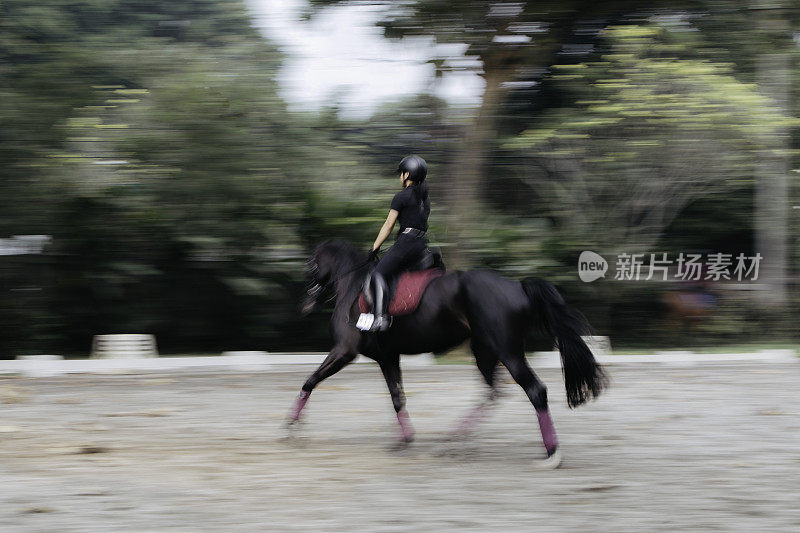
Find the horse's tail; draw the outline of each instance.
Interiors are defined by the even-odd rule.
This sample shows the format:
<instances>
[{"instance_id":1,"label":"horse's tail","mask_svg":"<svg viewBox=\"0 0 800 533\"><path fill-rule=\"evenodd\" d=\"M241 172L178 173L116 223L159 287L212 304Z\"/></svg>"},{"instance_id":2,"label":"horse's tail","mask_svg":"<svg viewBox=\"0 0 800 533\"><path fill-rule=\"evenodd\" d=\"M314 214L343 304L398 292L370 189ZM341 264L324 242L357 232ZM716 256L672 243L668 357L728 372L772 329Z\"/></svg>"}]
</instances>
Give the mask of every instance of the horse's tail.
<instances>
[{"instance_id":1,"label":"horse's tail","mask_svg":"<svg viewBox=\"0 0 800 533\"><path fill-rule=\"evenodd\" d=\"M569 307L552 284L544 280L531 278L523 281L523 287L530 300L533 310L537 312L546 329L556 340L561 356L568 403L571 408L577 407L592 398L598 396L607 384L607 377L589 349L581 336L590 333L590 326L584 317L577 311Z\"/></svg>"}]
</instances>

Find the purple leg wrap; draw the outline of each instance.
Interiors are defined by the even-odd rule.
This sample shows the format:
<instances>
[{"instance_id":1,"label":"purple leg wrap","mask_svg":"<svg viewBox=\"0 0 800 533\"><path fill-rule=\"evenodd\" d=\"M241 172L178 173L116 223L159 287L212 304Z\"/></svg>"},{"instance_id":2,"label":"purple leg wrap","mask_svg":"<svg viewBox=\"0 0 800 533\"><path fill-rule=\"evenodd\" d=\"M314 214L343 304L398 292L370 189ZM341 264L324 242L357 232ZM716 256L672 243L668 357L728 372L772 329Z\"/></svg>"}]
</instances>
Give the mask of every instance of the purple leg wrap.
<instances>
[{"instance_id":1,"label":"purple leg wrap","mask_svg":"<svg viewBox=\"0 0 800 533\"><path fill-rule=\"evenodd\" d=\"M398 423L400 427L400 437L403 441L408 442L413 441L414 434L414 430L410 423L410 418L406 410L402 410L397 413L397 417Z\"/></svg>"},{"instance_id":2,"label":"purple leg wrap","mask_svg":"<svg viewBox=\"0 0 800 533\"><path fill-rule=\"evenodd\" d=\"M544 443L548 456L552 455L558 447L558 441L552 420L548 409L543 410L536 410Z\"/></svg>"},{"instance_id":3,"label":"purple leg wrap","mask_svg":"<svg viewBox=\"0 0 800 533\"><path fill-rule=\"evenodd\" d=\"M301 413L307 402L311 392L301 391L294 404L290 412L289 416L290 420L295 421L299 420Z\"/></svg>"},{"instance_id":4,"label":"purple leg wrap","mask_svg":"<svg viewBox=\"0 0 800 533\"><path fill-rule=\"evenodd\" d=\"M471 409L469 413L461 420L453 432L456 435L466 434L470 432L485 418L487 409L484 405L480 405Z\"/></svg>"}]
</instances>

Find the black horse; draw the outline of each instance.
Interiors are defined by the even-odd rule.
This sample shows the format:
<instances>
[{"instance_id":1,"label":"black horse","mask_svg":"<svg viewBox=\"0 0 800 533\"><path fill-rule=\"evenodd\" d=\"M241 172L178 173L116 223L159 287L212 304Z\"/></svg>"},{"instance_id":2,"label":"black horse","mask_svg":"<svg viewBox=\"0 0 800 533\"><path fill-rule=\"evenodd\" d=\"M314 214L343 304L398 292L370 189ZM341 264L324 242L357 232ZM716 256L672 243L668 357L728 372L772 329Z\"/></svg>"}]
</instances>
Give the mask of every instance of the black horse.
<instances>
[{"instance_id":1,"label":"black horse","mask_svg":"<svg viewBox=\"0 0 800 533\"><path fill-rule=\"evenodd\" d=\"M489 388L488 398L459 425L464 431L474 425L497 396L495 374L499 361L507 368L513 378L524 390L536 410L549 463L556 467L560 462L557 438L549 412L546 388L530 368L525 358L524 337L530 328L538 324L555 339L561 354L568 404L575 407L598 395L606 385L605 375L581 337L590 328L582 315L568 307L553 285L539 279L510 280L488 271L456 271L430 281L418 308L412 314L396 317L387 332L362 334L353 323L358 314L357 300L370 266L355 247L343 241L329 241L317 246L308 263L309 288L303 303L303 311L308 312L314 308L327 288L334 289L336 301L331 321L334 346L320 367L309 376L289 415L288 422L290 427L298 421L311 392L320 382L336 373L355 359L360 352L378 363L387 383L400 427L401 439L407 443L414 439L406 410L399 363L400 355L444 351L470 339L477 365Z\"/></svg>"}]
</instances>

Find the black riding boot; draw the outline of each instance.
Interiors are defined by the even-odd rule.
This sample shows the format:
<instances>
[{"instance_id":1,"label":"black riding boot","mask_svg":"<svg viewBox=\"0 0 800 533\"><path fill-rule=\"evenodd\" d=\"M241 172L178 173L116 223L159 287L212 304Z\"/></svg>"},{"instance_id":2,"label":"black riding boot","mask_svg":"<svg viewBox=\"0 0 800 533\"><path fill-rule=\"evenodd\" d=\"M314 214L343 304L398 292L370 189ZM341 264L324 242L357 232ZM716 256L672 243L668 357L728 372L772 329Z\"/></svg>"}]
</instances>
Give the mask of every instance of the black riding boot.
<instances>
[{"instance_id":1,"label":"black riding boot","mask_svg":"<svg viewBox=\"0 0 800 533\"><path fill-rule=\"evenodd\" d=\"M388 297L388 286L383 276L377 272L373 272L372 277L373 282L374 310L375 319L369 331L386 331L389 327L391 323L391 318L387 315Z\"/></svg>"}]
</instances>

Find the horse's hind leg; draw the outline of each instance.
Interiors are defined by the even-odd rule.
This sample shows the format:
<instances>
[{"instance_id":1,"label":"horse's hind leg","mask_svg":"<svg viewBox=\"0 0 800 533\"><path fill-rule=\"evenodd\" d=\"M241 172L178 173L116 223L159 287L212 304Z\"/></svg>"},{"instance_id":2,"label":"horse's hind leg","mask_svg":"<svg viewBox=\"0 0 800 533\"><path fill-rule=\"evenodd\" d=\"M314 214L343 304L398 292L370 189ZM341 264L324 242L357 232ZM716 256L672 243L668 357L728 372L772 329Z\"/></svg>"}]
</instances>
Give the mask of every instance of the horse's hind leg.
<instances>
[{"instance_id":1,"label":"horse's hind leg","mask_svg":"<svg viewBox=\"0 0 800 533\"><path fill-rule=\"evenodd\" d=\"M494 402L497 398L499 393L495 381L498 359L494 352L485 345L474 340L471 343L471 347L476 359L476 364L489 389L485 403L489 403Z\"/></svg>"},{"instance_id":2,"label":"horse's hind leg","mask_svg":"<svg viewBox=\"0 0 800 533\"><path fill-rule=\"evenodd\" d=\"M477 366L489 389L487 396L480 404L472 408L467 415L463 417L452 432L453 436L458 437L470 434L485 417L489 409L494 403L498 396L498 391L495 384L495 379L498 360L493 351L483 343L473 338L471 344L471 348L475 357Z\"/></svg>"},{"instance_id":3,"label":"horse's hind leg","mask_svg":"<svg viewBox=\"0 0 800 533\"><path fill-rule=\"evenodd\" d=\"M399 363L399 354L393 354L379 360L379 365L383 374L390 393L400 429L400 440L407 443L413 442L414 437L414 431L411 425L409 416L405 408L406 400L403 388L401 371Z\"/></svg>"},{"instance_id":4,"label":"horse's hind leg","mask_svg":"<svg viewBox=\"0 0 800 533\"><path fill-rule=\"evenodd\" d=\"M524 356L524 352L520 351L513 355L501 356L500 360L506 367L513 378L524 390L536 410L544 444L547 454L549 466L556 467L560 462L560 453L558 453L558 441L552 420L549 411L546 387L537 377L528 364Z\"/></svg>"},{"instance_id":5,"label":"horse's hind leg","mask_svg":"<svg viewBox=\"0 0 800 533\"><path fill-rule=\"evenodd\" d=\"M287 425L291 426L297 422L300 418L303 410L313 389L322 381L338 372L355 359L356 355L355 351L338 347L334 347L323 362L307 379L302 387L301 391L289 413L287 420Z\"/></svg>"}]
</instances>

